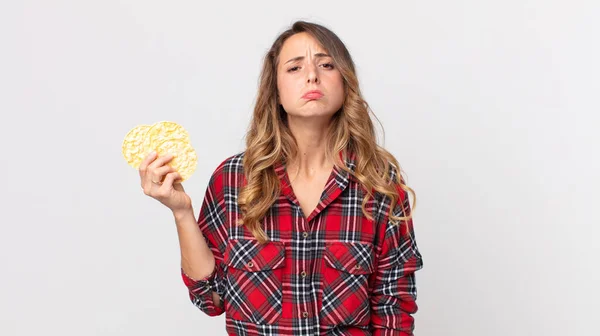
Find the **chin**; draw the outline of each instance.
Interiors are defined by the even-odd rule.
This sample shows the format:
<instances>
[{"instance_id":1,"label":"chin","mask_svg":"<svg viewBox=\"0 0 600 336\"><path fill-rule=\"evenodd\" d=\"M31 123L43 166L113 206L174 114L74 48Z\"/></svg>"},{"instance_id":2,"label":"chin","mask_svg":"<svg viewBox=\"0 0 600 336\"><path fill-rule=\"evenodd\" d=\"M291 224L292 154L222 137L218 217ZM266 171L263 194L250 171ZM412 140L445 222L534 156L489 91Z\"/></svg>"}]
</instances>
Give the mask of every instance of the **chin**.
<instances>
[{"instance_id":1,"label":"chin","mask_svg":"<svg viewBox=\"0 0 600 336\"><path fill-rule=\"evenodd\" d=\"M307 111L298 111L294 113L287 113L291 116L295 118L328 118L332 117L335 113L335 111L324 110L309 110Z\"/></svg>"},{"instance_id":2,"label":"chin","mask_svg":"<svg viewBox=\"0 0 600 336\"><path fill-rule=\"evenodd\" d=\"M329 117L333 116L338 109L333 109L326 106L319 105L317 101L314 101L309 103L294 111L288 112L288 114L294 117Z\"/></svg>"}]
</instances>

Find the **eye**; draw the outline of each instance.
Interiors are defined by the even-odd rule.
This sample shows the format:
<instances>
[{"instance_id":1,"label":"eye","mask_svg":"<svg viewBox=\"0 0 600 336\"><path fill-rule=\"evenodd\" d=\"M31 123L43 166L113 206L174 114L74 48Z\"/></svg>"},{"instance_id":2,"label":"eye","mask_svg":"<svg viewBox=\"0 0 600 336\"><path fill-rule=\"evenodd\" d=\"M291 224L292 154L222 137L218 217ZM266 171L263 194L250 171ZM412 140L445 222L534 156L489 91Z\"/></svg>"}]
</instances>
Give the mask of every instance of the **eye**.
<instances>
[{"instance_id":1,"label":"eye","mask_svg":"<svg viewBox=\"0 0 600 336\"><path fill-rule=\"evenodd\" d=\"M334 65L331 63L326 63L322 65L327 68L332 69L334 68Z\"/></svg>"},{"instance_id":2,"label":"eye","mask_svg":"<svg viewBox=\"0 0 600 336\"><path fill-rule=\"evenodd\" d=\"M297 66L295 66L287 70L287 72L292 72L296 71L299 67Z\"/></svg>"}]
</instances>

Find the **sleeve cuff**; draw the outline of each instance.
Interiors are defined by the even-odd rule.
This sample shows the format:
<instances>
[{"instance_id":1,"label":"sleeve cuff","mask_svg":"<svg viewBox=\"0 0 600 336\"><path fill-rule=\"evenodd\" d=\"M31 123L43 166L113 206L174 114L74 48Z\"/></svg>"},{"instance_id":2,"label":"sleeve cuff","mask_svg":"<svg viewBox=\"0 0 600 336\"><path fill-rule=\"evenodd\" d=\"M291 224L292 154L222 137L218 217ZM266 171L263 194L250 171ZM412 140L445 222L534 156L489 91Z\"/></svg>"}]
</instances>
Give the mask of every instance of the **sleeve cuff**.
<instances>
[{"instance_id":1,"label":"sleeve cuff","mask_svg":"<svg viewBox=\"0 0 600 336\"><path fill-rule=\"evenodd\" d=\"M217 279L217 266L215 270L208 276L202 279L194 279L189 276L181 269L181 275L184 282L188 289L190 299L200 310L211 316L216 316L221 315L224 311L223 303L217 307L213 299L213 291L217 291L215 286Z\"/></svg>"},{"instance_id":2,"label":"sleeve cuff","mask_svg":"<svg viewBox=\"0 0 600 336\"><path fill-rule=\"evenodd\" d=\"M214 288L214 283L216 276L217 270L216 265L213 271L209 276L201 279L194 279L187 275L181 267L181 275L184 282L190 291L199 294L205 292Z\"/></svg>"}]
</instances>

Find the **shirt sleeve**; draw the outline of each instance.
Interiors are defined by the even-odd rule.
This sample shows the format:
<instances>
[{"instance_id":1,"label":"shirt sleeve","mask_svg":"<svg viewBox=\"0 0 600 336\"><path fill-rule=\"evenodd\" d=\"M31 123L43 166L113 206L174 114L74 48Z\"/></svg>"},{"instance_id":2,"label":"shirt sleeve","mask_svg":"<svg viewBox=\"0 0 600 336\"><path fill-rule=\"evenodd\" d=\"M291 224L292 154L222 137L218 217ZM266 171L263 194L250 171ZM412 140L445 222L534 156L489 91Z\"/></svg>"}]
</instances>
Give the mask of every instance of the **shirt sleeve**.
<instances>
[{"instance_id":1,"label":"shirt sleeve","mask_svg":"<svg viewBox=\"0 0 600 336\"><path fill-rule=\"evenodd\" d=\"M223 256L227 240L226 217L226 207L224 198L223 177L223 162L215 171L210 178L198 218L198 225L205 239L215 258L215 267L212 274L202 279L194 279L187 275L181 267L181 273L182 279L188 290L189 298L196 307L209 316L217 316L224 313L224 302L226 295L226 286L225 277L226 271ZM220 305L216 306L212 296L214 290L220 297Z\"/></svg>"},{"instance_id":2,"label":"shirt sleeve","mask_svg":"<svg viewBox=\"0 0 600 336\"><path fill-rule=\"evenodd\" d=\"M416 243L412 219L396 223L392 223L387 214L379 216L382 220L378 228L378 237L376 243L376 251L378 262L374 278L373 290L370 297L371 309L371 317L370 326L374 336L412 336L414 328L414 319L412 315L417 312L418 307L416 303L417 291L415 277L415 272L423 267L422 257ZM397 186L400 198L392 213L397 216L408 216L410 212L408 193ZM389 204L380 207L380 211L389 211Z\"/></svg>"}]
</instances>

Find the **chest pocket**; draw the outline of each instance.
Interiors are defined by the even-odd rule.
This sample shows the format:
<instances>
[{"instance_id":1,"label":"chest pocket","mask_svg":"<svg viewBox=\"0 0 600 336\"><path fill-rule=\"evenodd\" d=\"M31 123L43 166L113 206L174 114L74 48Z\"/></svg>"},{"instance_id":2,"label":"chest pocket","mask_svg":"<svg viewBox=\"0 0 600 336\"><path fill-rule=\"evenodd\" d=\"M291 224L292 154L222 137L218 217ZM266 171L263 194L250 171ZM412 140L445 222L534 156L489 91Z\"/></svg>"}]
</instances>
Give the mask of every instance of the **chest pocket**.
<instances>
[{"instance_id":1,"label":"chest pocket","mask_svg":"<svg viewBox=\"0 0 600 336\"><path fill-rule=\"evenodd\" d=\"M224 260L227 266L228 296L228 305L226 309L233 319L251 322L258 324L272 324L278 320L282 311L282 285L283 269L285 265L285 247L283 242L271 241L261 245L256 240L248 239L230 239L227 244L224 256Z\"/></svg>"},{"instance_id":2,"label":"chest pocket","mask_svg":"<svg viewBox=\"0 0 600 336\"><path fill-rule=\"evenodd\" d=\"M374 272L373 247L372 243L356 242L331 242L326 244L324 253L322 309L320 311L320 318L323 325L368 325L370 319L369 288L369 276Z\"/></svg>"}]
</instances>

